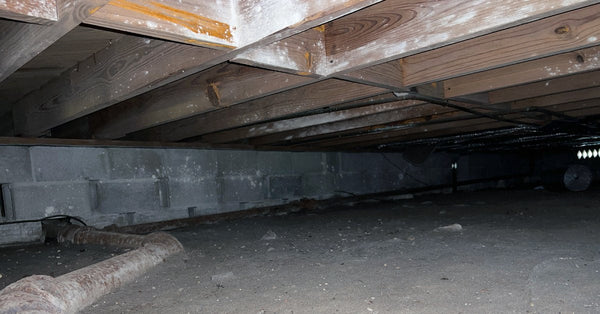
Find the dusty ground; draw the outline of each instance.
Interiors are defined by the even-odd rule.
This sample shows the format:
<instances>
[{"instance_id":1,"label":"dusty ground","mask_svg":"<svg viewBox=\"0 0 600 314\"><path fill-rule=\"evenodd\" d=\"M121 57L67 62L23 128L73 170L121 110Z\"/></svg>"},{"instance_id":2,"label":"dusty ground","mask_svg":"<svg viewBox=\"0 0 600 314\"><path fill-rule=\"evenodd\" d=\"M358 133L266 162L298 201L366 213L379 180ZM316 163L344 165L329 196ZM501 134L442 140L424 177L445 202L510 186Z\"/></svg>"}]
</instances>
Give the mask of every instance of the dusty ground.
<instances>
[{"instance_id":1,"label":"dusty ground","mask_svg":"<svg viewBox=\"0 0 600 314\"><path fill-rule=\"evenodd\" d=\"M335 313L584 313L600 313L600 206L599 189L580 194L539 191L501 191L428 196L388 203L369 203L312 214L257 218L226 222L173 231L186 248L187 252L173 257L138 280L104 297L86 309L86 313ZM462 231L433 231L439 227L457 223L463 227ZM5 270L3 250L0 272Z\"/></svg>"}]
</instances>

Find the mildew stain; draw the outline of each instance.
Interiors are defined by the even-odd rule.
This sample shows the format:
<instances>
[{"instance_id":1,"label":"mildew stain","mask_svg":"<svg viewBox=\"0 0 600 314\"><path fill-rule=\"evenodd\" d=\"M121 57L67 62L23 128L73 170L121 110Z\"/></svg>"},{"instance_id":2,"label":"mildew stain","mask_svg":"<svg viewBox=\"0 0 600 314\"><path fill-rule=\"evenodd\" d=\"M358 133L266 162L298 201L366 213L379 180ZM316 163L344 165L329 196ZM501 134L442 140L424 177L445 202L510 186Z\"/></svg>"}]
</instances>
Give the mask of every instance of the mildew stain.
<instances>
[{"instance_id":1,"label":"mildew stain","mask_svg":"<svg viewBox=\"0 0 600 314\"><path fill-rule=\"evenodd\" d=\"M150 0L146 5L143 5L126 0L111 0L109 4L117 7L136 12L162 20L164 20L184 27L195 33L200 33L232 42L232 33L231 28L228 24L205 17Z\"/></svg>"}]
</instances>

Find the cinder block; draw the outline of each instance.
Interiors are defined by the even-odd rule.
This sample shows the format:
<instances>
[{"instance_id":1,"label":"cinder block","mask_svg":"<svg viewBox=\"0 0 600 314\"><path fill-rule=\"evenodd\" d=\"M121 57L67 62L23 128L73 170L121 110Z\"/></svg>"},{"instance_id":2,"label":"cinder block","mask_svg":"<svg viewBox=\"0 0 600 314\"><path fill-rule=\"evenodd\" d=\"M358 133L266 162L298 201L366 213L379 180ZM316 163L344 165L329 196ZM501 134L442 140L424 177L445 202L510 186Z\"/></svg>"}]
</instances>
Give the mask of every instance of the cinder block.
<instances>
[{"instance_id":1,"label":"cinder block","mask_svg":"<svg viewBox=\"0 0 600 314\"><path fill-rule=\"evenodd\" d=\"M301 176L270 176L269 179L269 198L274 199L297 198L302 195L302 180Z\"/></svg>"},{"instance_id":2,"label":"cinder block","mask_svg":"<svg viewBox=\"0 0 600 314\"><path fill-rule=\"evenodd\" d=\"M325 167L326 165L326 171L330 173L338 173L341 171L340 158L340 154L342 153L337 153L327 152L329 153L324 153L326 162Z\"/></svg>"},{"instance_id":3,"label":"cinder block","mask_svg":"<svg viewBox=\"0 0 600 314\"><path fill-rule=\"evenodd\" d=\"M34 170L36 181L69 181L91 179L108 179L108 167L109 169L107 150L103 148L56 147L34 147L30 148L32 167Z\"/></svg>"},{"instance_id":4,"label":"cinder block","mask_svg":"<svg viewBox=\"0 0 600 314\"><path fill-rule=\"evenodd\" d=\"M325 164L325 159L323 153L311 152L293 152L292 155L292 162L294 173L300 175L308 173L322 173L326 169Z\"/></svg>"},{"instance_id":5,"label":"cinder block","mask_svg":"<svg viewBox=\"0 0 600 314\"><path fill-rule=\"evenodd\" d=\"M328 173L326 174L304 174L302 177L302 191L303 197L316 197L320 198L324 196L329 196L335 194L334 178L333 174Z\"/></svg>"},{"instance_id":6,"label":"cinder block","mask_svg":"<svg viewBox=\"0 0 600 314\"><path fill-rule=\"evenodd\" d=\"M218 198L217 182L215 177L202 177L190 180L179 178L172 179L169 181L170 185L171 197L170 201L172 208L186 208L192 206L196 207L199 211L200 209L213 207L217 204L219 197Z\"/></svg>"},{"instance_id":7,"label":"cinder block","mask_svg":"<svg viewBox=\"0 0 600 314\"><path fill-rule=\"evenodd\" d=\"M216 151L218 166L218 176L238 176L257 175L257 151L224 151Z\"/></svg>"},{"instance_id":8,"label":"cinder block","mask_svg":"<svg viewBox=\"0 0 600 314\"><path fill-rule=\"evenodd\" d=\"M163 169L163 165L161 155L161 150L156 149L126 148L108 148L110 171L110 179L132 179L155 178L164 176Z\"/></svg>"},{"instance_id":9,"label":"cinder block","mask_svg":"<svg viewBox=\"0 0 600 314\"><path fill-rule=\"evenodd\" d=\"M264 175L288 175L293 173L292 158L293 153L287 152L272 152L259 151L257 154L257 166L260 173Z\"/></svg>"},{"instance_id":10,"label":"cinder block","mask_svg":"<svg viewBox=\"0 0 600 314\"><path fill-rule=\"evenodd\" d=\"M179 178L192 180L197 177L202 177L215 176L217 172L217 153L212 150L188 149L166 149L162 151L164 170L164 175L174 178Z\"/></svg>"},{"instance_id":11,"label":"cinder block","mask_svg":"<svg viewBox=\"0 0 600 314\"><path fill-rule=\"evenodd\" d=\"M161 206L161 201L159 195L159 180L146 179L145 180L117 181L110 181L106 182L100 181L97 186L97 207L93 210L102 213L115 213L138 212L160 210Z\"/></svg>"},{"instance_id":12,"label":"cinder block","mask_svg":"<svg viewBox=\"0 0 600 314\"><path fill-rule=\"evenodd\" d=\"M30 223L24 223L14 224L0 225L0 234L2 235L0 238L0 245L18 243L37 242L41 241L42 237L42 230L40 222L34 222Z\"/></svg>"},{"instance_id":13,"label":"cinder block","mask_svg":"<svg viewBox=\"0 0 600 314\"><path fill-rule=\"evenodd\" d=\"M0 146L0 183L27 182L33 181L33 177L31 171L31 165L30 161L29 148L25 147L9 146Z\"/></svg>"},{"instance_id":14,"label":"cinder block","mask_svg":"<svg viewBox=\"0 0 600 314\"><path fill-rule=\"evenodd\" d=\"M87 217L91 215L90 203L90 184L86 181L76 181L78 182L26 183L22 183L12 184L10 188L16 220L39 218L57 214L65 214L77 216Z\"/></svg>"},{"instance_id":15,"label":"cinder block","mask_svg":"<svg viewBox=\"0 0 600 314\"><path fill-rule=\"evenodd\" d=\"M335 181L336 191L347 192L357 194L362 194L367 193L370 189L368 185L367 181L365 177L362 173L344 173L336 176Z\"/></svg>"},{"instance_id":16,"label":"cinder block","mask_svg":"<svg viewBox=\"0 0 600 314\"><path fill-rule=\"evenodd\" d=\"M249 176L227 176L218 178L221 199L219 200L222 202L242 202L257 201L265 199L266 194L266 185L263 181L263 177Z\"/></svg>"},{"instance_id":17,"label":"cinder block","mask_svg":"<svg viewBox=\"0 0 600 314\"><path fill-rule=\"evenodd\" d=\"M363 191L367 193L372 193L388 191L399 189L402 185L402 180L398 176L393 173L369 173L362 175L366 183Z\"/></svg>"},{"instance_id":18,"label":"cinder block","mask_svg":"<svg viewBox=\"0 0 600 314\"><path fill-rule=\"evenodd\" d=\"M345 172L367 172L380 171L383 163L384 162L380 154L366 153L340 153L341 166L341 170Z\"/></svg>"}]
</instances>

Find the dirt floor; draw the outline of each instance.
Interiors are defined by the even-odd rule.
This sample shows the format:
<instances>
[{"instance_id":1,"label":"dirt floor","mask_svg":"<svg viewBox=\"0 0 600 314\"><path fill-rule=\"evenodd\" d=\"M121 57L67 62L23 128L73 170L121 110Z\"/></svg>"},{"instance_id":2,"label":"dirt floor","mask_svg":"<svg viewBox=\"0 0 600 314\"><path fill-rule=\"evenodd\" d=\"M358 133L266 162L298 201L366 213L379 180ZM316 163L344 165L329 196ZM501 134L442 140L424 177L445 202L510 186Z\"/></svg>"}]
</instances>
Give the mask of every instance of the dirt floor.
<instances>
[{"instance_id":1,"label":"dirt floor","mask_svg":"<svg viewBox=\"0 0 600 314\"><path fill-rule=\"evenodd\" d=\"M83 312L93 313L405 313L600 313L600 189L582 193L561 193L545 191L494 191L448 195L421 196L410 200L365 203L313 213L230 221L171 231L186 247L186 253L174 256L139 279L104 297ZM57 276L65 267L56 263L73 259L87 262L103 257L101 251L46 245L36 247L2 249L0 288L10 280L34 273L44 273L49 259ZM33 260L26 252L39 252ZM448 230L438 228L459 223ZM67 262L72 267L82 263Z\"/></svg>"}]
</instances>

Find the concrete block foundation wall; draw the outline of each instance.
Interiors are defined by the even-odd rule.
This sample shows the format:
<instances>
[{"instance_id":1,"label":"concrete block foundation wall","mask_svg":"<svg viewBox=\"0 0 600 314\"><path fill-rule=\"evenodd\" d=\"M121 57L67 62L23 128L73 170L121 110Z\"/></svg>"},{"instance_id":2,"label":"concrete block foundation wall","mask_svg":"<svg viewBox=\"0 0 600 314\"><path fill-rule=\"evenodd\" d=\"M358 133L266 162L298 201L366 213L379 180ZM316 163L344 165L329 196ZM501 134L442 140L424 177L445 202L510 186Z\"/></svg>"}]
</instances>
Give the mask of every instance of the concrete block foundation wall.
<instances>
[{"instance_id":1,"label":"concrete block foundation wall","mask_svg":"<svg viewBox=\"0 0 600 314\"><path fill-rule=\"evenodd\" d=\"M335 196L348 196L347 193L362 194L438 184L450 184L452 157L445 154L432 154L422 165L414 166L405 161L400 154L386 153L385 157L377 153L323 153L172 149L69 147L34 147L0 146L0 183L2 187L2 221L35 219L58 214L66 214L81 217L89 224L98 227L114 224L125 225L211 214L281 204L303 198L323 199ZM35 240L40 237L39 223L0 226L0 244Z\"/></svg>"}]
</instances>

